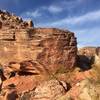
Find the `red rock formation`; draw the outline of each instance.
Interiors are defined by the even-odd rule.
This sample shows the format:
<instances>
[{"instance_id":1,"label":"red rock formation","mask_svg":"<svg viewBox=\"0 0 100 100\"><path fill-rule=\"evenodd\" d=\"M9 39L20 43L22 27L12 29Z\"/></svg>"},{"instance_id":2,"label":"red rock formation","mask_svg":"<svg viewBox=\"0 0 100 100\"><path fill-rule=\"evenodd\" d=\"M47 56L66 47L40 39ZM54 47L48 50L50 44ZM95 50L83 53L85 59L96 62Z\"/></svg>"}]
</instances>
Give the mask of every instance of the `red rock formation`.
<instances>
[{"instance_id":1,"label":"red rock formation","mask_svg":"<svg viewBox=\"0 0 100 100\"><path fill-rule=\"evenodd\" d=\"M81 67L82 65L86 67L87 65L88 67L94 64L96 66L100 66L100 47L82 47L84 48L80 48L78 51L78 62Z\"/></svg>"},{"instance_id":2,"label":"red rock formation","mask_svg":"<svg viewBox=\"0 0 100 100\"><path fill-rule=\"evenodd\" d=\"M35 95L32 100L56 100L60 97L65 94L65 92L64 87L58 82L60 81L54 80L48 80L50 81L46 81L42 83L38 86L37 87L35 90Z\"/></svg>"},{"instance_id":3,"label":"red rock formation","mask_svg":"<svg viewBox=\"0 0 100 100\"><path fill-rule=\"evenodd\" d=\"M91 57L95 55L96 53L96 47L82 47L84 48L80 48L78 52L79 55L84 55L88 57Z\"/></svg>"},{"instance_id":4,"label":"red rock formation","mask_svg":"<svg viewBox=\"0 0 100 100\"><path fill-rule=\"evenodd\" d=\"M10 12L2 11L0 9L0 64L1 62L0 67L4 66L2 71L0 68L1 73L0 78L0 100L20 100L18 99L25 100L59 100L62 96L67 100L71 99L76 100L81 99L88 100L92 98L96 100L100 97L100 89L95 87L96 83L92 83L97 81L99 77L98 78L100 72L98 70L100 67L100 48L84 48L80 50L79 49L78 55L79 59L78 60L81 66L83 64L85 68L86 68L91 58L95 55L95 62L98 66L98 69L92 69L87 71L83 71L79 68L77 68L73 70L68 70L73 68L75 66L77 53L77 44L76 39L73 32L62 30L54 28L34 28L33 22L31 21L26 22L21 19L21 18L9 13ZM3 81L3 77L5 78ZM99 85L96 86L100 87ZM61 100L63 100L62 97ZM91 93L89 92L92 91Z\"/></svg>"},{"instance_id":5,"label":"red rock formation","mask_svg":"<svg viewBox=\"0 0 100 100\"><path fill-rule=\"evenodd\" d=\"M9 79L4 81L3 84L2 88L8 88L6 87L12 84L14 85L17 91L17 93L22 93L27 92L34 89L43 79L43 77L41 76L17 76L13 77Z\"/></svg>"},{"instance_id":6,"label":"red rock formation","mask_svg":"<svg viewBox=\"0 0 100 100\"><path fill-rule=\"evenodd\" d=\"M51 28L33 28L32 25L33 25L32 21L28 22L28 23L23 21L21 18L17 17L14 15L12 15L7 12L3 12L1 11L0 15L1 15L0 19L2 23L2 27L0 30L0 61L3 65L13 61L14 62L21 62L24 60L32 60L36 62L40 65L47 71L51 72L52 70L53 72L55 71L59 68L61 67L65 67L67 69L74 67L76 60L77 46L76 39L73 32L68 31L64 31L59 29Z\"/></svg>"}]
</instances>

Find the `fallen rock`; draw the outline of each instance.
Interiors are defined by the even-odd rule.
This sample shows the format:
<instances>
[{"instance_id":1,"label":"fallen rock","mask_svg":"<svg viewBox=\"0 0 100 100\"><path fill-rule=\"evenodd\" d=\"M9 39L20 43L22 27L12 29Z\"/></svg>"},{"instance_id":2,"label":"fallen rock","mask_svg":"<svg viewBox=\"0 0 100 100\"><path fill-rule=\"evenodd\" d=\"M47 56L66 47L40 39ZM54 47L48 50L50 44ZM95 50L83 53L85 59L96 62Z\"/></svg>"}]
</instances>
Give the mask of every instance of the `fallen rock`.
<instances>
[{"instance_id":1,"label":"fallen rock","mask_svg":"<svg viewBox=\"0 0 100 100\"><path fill-rule=\"evenodd\" d=\"M8 79L17 75L18 77L18 75L21 76L36 75L44 75L48 76L50 74L48 73L47 72L43 67L44 66L40 66L42 65L38 63L38 62L30 60L27 61L23 61L18 63L19 62L10 62L9 65L4 67L4 76Z\"/></svg>"},{"instance_id":2,"label":"fallen rock","mask_svg":"<svg viewBox=\"0 0 100 100\"><path fill-rule=\"evenodd\" d=\"M24 61L20 62L20 68L19 72L21 73L19 73L20 75L23 71L23 75L26 71L26 74L32 74L36 75L43 74L41 75L48 74L43 68L43 66L36 61L28 60L29 61Z\"/></svg>"},{"instance_id":3,"label":"fallen rock","mask_svg":"<svg viewBox=\"0 0 100 100\"><path fill-rule=\"evenodd\" d=\"M55 100L63 95L64 95L65 91L64 87L58 82L60 81L54 80L50 80L42 83L38 86L36 88L34 92L35 92L35 97L34 95L33 100Z\"/></svg>"},{"instance_id":4,"label":"fallen rock","mask_svg":"<svg viewBox=\"0 0 100 100\"><path fill-rule=\"evenodd\" d=\"M75 85L74 84L74 88L73 86L69 91L69 92L66 93L66 95L58 99L59 100L99 100L100 98L100 84L98 82L94 82L93 80L84 79L86 80L83 80Z\"/></svg>"},{"instance_id":5,"label":"fallen rock","mask_svg":"<svg viewBox=\"0 0 100 100\"><path fill-rule=\"evenodd\" d=\"M97 79L98 81L97 73L92 69L87 71L82 72L78 72L74 73L71 77L71 85L73 86L79 82L86 79L91 79L96 81Z\"/></svg>"},{"instance_id":6,"label":"fallen rock","mask_svg":"<svg viewBox=\"0 0 100 100\"><path fill-rule=\"evenodd\" d=\"M16 90L12 89L6 89L5 92L5 94L2 98L2 100L17 100L18 98L18 96Z\"/></svg>"},{"instance_id":7,"label":"fallen rock","mask_svg":"<svg viewBox=\"0 0 100 100\"><path fill-rule=\"evenodd\" d=\"M40 82L44 80L45 79L41 76L17 76L13 77L4 81L2 87L2 88L6 88L8 86L12 84L14 84L16 88L16 90L18 94L27 92L35 88L36 88L36 87Z\"/></svg>"}]
</instances>

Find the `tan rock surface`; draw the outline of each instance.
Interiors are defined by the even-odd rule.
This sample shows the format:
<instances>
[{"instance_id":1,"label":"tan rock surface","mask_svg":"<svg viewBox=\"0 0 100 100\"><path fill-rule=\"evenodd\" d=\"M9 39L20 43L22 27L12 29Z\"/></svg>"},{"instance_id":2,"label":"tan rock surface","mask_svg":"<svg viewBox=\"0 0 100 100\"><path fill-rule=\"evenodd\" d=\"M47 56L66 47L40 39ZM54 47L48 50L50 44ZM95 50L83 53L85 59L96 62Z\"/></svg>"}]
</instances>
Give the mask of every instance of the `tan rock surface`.
<instances>
[{"instance_id":1,"label":"tan rock surface","mask_svg":"<svg viewBox=\"0 0 100 100\"><path fill-rule=\"evenodd\" d=\"M34 100L57 100L57 98L62 97L60 96L64 95L65 91L63 86L61 85L60 85L59 81L55 80L50 80L42 83L38 86L37 87L35 90L35 95L33 99Z\"/></svg>"},{"instance_id":2,"label":"tan rock surface","mask_svg":"<svg viewBox=\"0 0 100 100\"><path fill-rule=\"evenodd\" d=\"M63 30L54 28L34 28L34 25L32 21L23 21L22 18L18 17L13 14L8 13L10 12L0 10L0 61L1 65L3 65L4 70L3 74L7 78L4 82L1 77L0 75L1 81L1 91L0 100L5 97L5 100L11 100L11 98L14 97L12 100L16 99L16 93L17 95L19 100L59 100L62 96L61 100L99 100L100 98L100 47L85 47L81 49L80 48L77 54L77 41L75 36L74 33L67 30ZM77 60L80 64L80 66L85 68L85 71L80 68L78 68L74 69L74 68L76 64L76 59L78 56L78 60ZM4 91L4 95L2 95L3 90ZM3 81L3 86L2 84Z\"/></svg>"},{"instance_id":3,"label":"tan rock surface","mask_svg":"<svg viewBox=\"0 0 100 100\"><path fill-rule=\"evenodd\" d=\"M59 100L99 100L100 98L100 84L98 82L94 82L93 80L84 79L86 80L83 80L72 87L70 91L66 93L66 95L58 99Z\"/></svg>"},{"instance_id":4,"label":"tan rock surface","mask_svg":"<svg viewBox=\"0 0 100 100\"><path fill-rule=\"evenodd\" d=\"M26 22L21 19L21 18L9 13L10 12L4 11L6 12L1 11L0 16L1 14L0 20L2 23L2 27L0 30L0 61L3 65L8 64L11 62L20 62L30 60L32 60L36 62L42 66L43 68L44 69L49 72L56 72L57 68L58 70L60 66L67 68L65 69L69 69L73 68L76 62L77 48L77 42L73 32L67 31L66 29L66 31L54 28L36 28L32 27L32 21Z\"/></svg>"},{"instance_id":5,"label":"tan rock surface","mask_svg":"<svg viewBox=\"0 0 100 100\"><path fill-rule=\"evenodd\" d=\"M44 80L42 76L17 76L13 77L9 79L7 79L7 80L3 82L3 84L2 88L5 88L10 85L13 84L15 85L17 93L22 93L27 92L34 89L35 87L36 89L36 87L40 82Z\"/></svg>"}]
</instances>

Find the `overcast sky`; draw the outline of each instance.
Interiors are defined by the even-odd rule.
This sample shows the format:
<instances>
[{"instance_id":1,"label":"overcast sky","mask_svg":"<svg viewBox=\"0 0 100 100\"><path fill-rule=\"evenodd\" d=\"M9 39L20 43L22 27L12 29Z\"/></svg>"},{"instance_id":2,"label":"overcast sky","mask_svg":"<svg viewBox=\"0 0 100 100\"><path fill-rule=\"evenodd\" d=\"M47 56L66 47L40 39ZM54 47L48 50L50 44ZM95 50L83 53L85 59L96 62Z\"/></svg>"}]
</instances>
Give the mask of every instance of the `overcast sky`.
<instances>
[{"instance_id":1,"label":"overcast sky","mask_svg":"<svg viewBox=\"0 0 100 100\"><path fill-rule=\"evenodd\" d=\"M74 32L77 37L78 41L78 45L79 47L88 46L100 46L100 0L0 0L0 9L4 9L13 13L24 18L24 20L32 19L36 27L52 27L64 29L67 29Z\"/></svg>"}]
</instances>

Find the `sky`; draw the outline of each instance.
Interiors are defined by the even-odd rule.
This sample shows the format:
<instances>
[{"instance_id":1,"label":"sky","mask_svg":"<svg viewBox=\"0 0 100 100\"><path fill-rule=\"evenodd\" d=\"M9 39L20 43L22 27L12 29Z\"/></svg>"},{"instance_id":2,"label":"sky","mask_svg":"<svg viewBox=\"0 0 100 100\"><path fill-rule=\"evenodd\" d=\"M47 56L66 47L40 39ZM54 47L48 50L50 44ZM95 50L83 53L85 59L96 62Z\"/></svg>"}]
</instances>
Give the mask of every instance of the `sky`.
<instances>
[{"instance_id":1,"label":"sky","mask_svg":"<svg viewBox=\"0 0 100 100\"><path fill-rule=\"evenodd\" d=\"M35 26L36 27L49 27L58 28L66 30L69 30L75 33L75 35L77 38L78 43L78 47L91 46L100 46L100 0L0 0L0 9L2 10L6 10L10 12L15 14L16 15L21 17L25 20L27 20L32 19Z\"/></svg>"}]
</instances>

